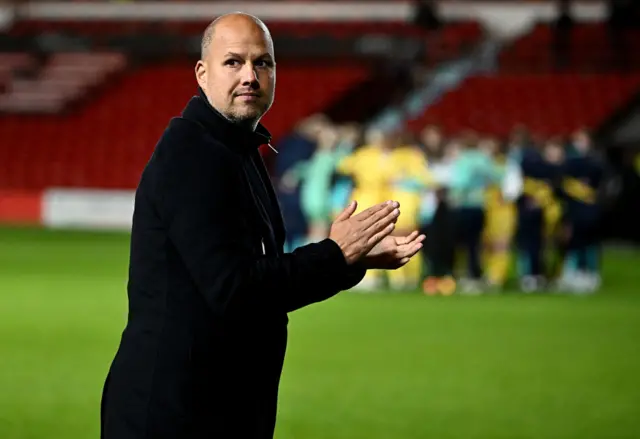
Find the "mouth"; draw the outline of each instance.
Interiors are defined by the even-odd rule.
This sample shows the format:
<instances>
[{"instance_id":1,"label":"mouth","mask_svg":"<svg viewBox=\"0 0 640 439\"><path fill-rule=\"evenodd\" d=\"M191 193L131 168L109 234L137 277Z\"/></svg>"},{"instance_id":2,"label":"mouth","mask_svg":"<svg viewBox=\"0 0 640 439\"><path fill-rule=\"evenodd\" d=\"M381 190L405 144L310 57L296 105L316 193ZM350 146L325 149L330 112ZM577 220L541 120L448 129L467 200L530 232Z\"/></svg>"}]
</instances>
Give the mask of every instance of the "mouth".
<instances>
[{"instance_id":1,"label":"mouth","mask_svg":"<svg viewBox=\"0 0 640 439\"><path fill-rule=\"evenodd\" d=\"M242 100L243 101L254 101L259 99L260 95L257 93L251 92L247 92L249 93L241 93L235 96L238 98Z\"/></svg>"}]
</instances>

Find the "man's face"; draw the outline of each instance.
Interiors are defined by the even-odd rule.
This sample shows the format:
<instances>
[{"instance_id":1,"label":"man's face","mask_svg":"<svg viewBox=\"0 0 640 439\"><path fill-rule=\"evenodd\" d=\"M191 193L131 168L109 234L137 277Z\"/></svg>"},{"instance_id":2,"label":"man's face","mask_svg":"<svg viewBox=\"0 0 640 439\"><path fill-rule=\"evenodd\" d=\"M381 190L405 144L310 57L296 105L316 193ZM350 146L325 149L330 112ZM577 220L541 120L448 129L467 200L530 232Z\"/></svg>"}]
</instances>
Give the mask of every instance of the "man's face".
<instances>
[{"instance_id":1,"label":"man's face","mask_svg":"<svg viewBox=\"0 0 640 439\"><path fill-rule=\"evenodd\" d=\"M487 154L491 156L495 156L498 152L499 146L496 140L489 138L485 139L482 139L479 143L479 149Z\"/></svg>"},{"instance_id":2,"label":"man's face","mask_svg":"<svg viewBox=\"0 0 640 439\"><path fill-rule=\"evenodd\" d=\"M276 77L273 45L269 36L253 21L245 17L237 16L221 20L216 26L213 37L204 57L196 66L196 76L199 84L205 92L212 106L228 119L234 122L251 125L254 129L260 119L269 109L273 103Z\"/></svg>"},{"instance_id":3,"label":"man's face","mask_svg":"<svg viewBox=\"0 0 640 439\"><path fill-rule=\"evenodd\" d=\"M588 152L591 146L591 139L588 133L584 131L577 131L573 136L573 145L580 153L584 153Z\"/></svg>"},{"instance_id":4,"label":"man's face","mask_svg":"<svg viewBox=\"0 0 640 439\"><path fill-rule=\"evenodd\" d=\"M560 163L563 159L564 153L563 147L559 144L554 142L551 142L546 145L544 149L544 155L547 161L551 163L556 164Z\"/></svg>"},{"instance_id":5,"label":"man's face","mask_svg":"<svg viewBox=\"0 0 640 439\"><path fill-rule=\"evenodd\" d=\"M439 129L433 126L429 126L424 129L422 133L422 139L424 144L427 151L431 153L435 153L439 147L442 140L442 135Z\"/></svg>"}]
</instances>

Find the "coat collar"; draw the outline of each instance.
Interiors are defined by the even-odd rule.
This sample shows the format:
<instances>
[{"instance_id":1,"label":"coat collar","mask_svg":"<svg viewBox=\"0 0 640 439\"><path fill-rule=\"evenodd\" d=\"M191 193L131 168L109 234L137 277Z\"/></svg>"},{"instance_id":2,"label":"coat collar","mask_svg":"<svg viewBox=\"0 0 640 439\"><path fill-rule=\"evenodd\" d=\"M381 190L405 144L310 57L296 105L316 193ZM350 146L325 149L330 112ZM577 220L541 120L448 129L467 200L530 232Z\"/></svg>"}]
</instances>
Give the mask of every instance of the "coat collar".
<instances>
[{"instance_id":1,"label":"coat collar","mask_svg":"<svg viewBox=\"0 0 640 439\"><path fill-rule=\"evenodd\" d=\"M255 131L251 131L245 128L232 123L219 113L209 102L202 89L198 86L198 95L192 97L181 114L183 118L194 121L202 125L218 139L230 148L238 150L247 150L256 149L265 144L270 145L271 135L268 130L259 123Z\"/></svg>"}]
</instances>

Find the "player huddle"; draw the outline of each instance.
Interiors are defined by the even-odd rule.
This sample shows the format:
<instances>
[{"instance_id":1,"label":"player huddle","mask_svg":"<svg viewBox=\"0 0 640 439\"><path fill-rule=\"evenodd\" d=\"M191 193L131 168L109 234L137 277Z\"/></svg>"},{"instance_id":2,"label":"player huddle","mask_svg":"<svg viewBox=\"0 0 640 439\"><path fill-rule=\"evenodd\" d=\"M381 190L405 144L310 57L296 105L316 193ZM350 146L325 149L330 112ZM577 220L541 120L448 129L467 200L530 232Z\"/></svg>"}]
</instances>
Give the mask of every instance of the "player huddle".
<instances>
[{"instance_id":1,"label":"player huddle","mask_svg":"<svg viewBox=\"0 0 640 439\"><path fill-rule=\"evenodd\" d=\"M300 162L284 174L280 184L289 189L299 188L300 205L309 225L309 240L325 237L332 218L352 198L364 207L390 199L400 201L401 213L394 233L402 235L418 228L428 234L423 253L405 266L393 272L370 271L357 288L366 291L382 289L409 290L421 287L426 294L480 293L498 291L514 280L524 292L553 290L580 294L594 292L600 287L600 251L598 233L602 207L603 163L593 154L589 133L579 130L567 141L551 138L542 143L531 142L524 129L516 129L504 145L494 138L480 138L472 132L446 140L437 126L425 127L418 142L402 134L370 130L359 143L351 132L328 126L320 130L315 151L311 158Z\"/></svg>"}]
</instances>

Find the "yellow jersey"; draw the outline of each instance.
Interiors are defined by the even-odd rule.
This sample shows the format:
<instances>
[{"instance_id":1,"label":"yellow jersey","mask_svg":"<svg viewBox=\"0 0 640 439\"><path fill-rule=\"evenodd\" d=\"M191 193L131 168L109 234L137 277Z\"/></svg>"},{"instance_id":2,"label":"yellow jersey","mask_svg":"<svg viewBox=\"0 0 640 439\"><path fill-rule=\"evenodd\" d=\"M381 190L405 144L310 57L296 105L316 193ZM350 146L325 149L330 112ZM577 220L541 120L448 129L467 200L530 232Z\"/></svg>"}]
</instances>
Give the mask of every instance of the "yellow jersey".
<instances>
[{"instance_id":1,"label":"yellow jersey","mask_svg":"<svg viewBox=\"0 0 640 439\"><path fill-rule=\"evenodd\" d=\"M351 198L359 202L358 211L365 209L375 204L380 203L389 199L389 193L390 183L393 173L393 169L390 159L391 151L386 151L378 146L366 145L357 149L351 154L340 161L337 166L337 171L342 174L350 176L353 180L354 188Z\"/></svg>"}]
</instances>

